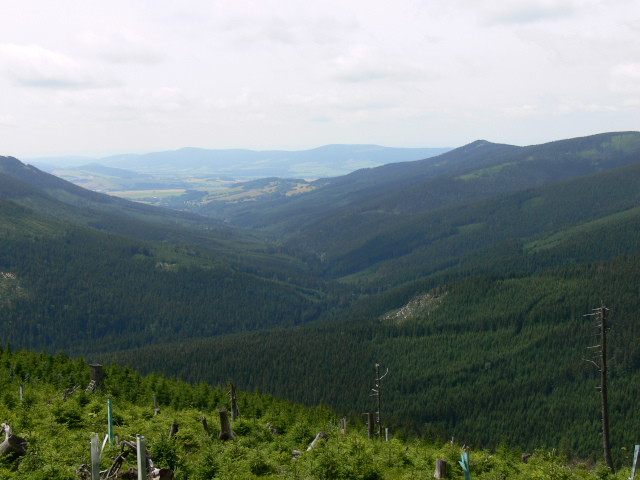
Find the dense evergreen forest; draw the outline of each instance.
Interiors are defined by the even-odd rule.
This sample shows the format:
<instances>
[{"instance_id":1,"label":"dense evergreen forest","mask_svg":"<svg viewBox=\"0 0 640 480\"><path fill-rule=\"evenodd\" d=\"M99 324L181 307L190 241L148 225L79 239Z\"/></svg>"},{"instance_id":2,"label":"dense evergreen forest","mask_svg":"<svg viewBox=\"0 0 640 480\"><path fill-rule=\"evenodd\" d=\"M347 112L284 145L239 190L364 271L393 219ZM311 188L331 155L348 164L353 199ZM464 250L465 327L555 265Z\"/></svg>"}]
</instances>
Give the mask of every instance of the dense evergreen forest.
<instances>
[{"instance_id":1,"label":"dense evergreen forest","mask_svg":"<svg viewBox=\"0 0 640 480\"><path fill-rule=\"evenodd\" d=\"M81 357L73 360L63 354L50 355L13 349L7 345L0 349L0 420L11 427L12 435L26 441L26 451L22 456L12 453L0 456L0 477L7 480L69 480L86 477L91 469L89 439L94 432L98 434L102 479L120 453L127 450L122 441L135 441L135 435L142 435L154 468L172 469L175 478L186 480L241 479L397 480L433 477L437 458L448 461L447 479L464 479L463 469L457 463L466 449L460 440L443 442L436 439L405 438L397 432L388 439L368 438L361 414L346 418L346 432L339 427L342 414L322 406L308 407L283 401L259 392L236 391L239 417L231 425L235 439L220 441L219 408L230 409L229 388L215 387L202 382L193 385L159 375L142 376L130 368L111 364L104 367L104 383L92 391L86 388L90 383L89 368ZM504 442L491 451L472 446L468 453L470 477L478 480L571 479L627 479L630 473L630 454L618 455L615 476L600 463L565 455L561 450L541 448L531 451L527 463L520 462L523 451ZM135 453L122 462L120 473L132 471L137 479ZM109 442L108 401L112 404L113 431ZM320 431L326 435L309 448ZM203 416L207 423L208 433L203 426ZM170 434L175 423L178 432Z\"/></svg>"},{"instance_id":2,"label":"dense evergreen forest","mask_svg":"<svg viewBox=\"0 0 640 480\"><path fill-rule=\"evenodd\" d=\"M605 302L615 326L610 338L612 440L619 463L635 439L640 362L640 277L640 133L605 134L530 147L516 147L480 141L431 159L359 171L344 177L319 181L308 193L288 197L284 191L259 201L212 207L211 202L190 213L134 204L76 187L5 156L0 161L0 339L15 346L84 356L91 361L127 364L145 373L161 372L194 383L225 384L230 377L243 389L263 391L310 405L324 404L356 416L371 408L372 365L379 363L390 372L385 381L385 418L394 433L444 439L452 436L478 447L495 448L503 442L529 451L544 446L596 459L600 455L599 410L596 371L583 359L590 344L588 313ZM217 215L229 216L229 224L216 221Z\"/></svg>"},{"instance_id":3,"label":"dense evergreen forest","mask_svg":"<svg viewBox=\"0 0 640 480\"><path fill-rule=\"evenodd\" d=\"M373 365L378 362L390 371L384 383L384 410L390 425L407 433L455 438L492 448L504 440L528 450L545 444L597 458L601 449L600 400L595 388L600 380L594 367L581 359L589 355L588 346L592 345L593 321L585 316L605 300L615 327L609 338L610 358L610 398L613 443L620 446L637 442L640 379L639 314L640 256L622 256L611 261L547 271L533 276L492 275L472 277L433 290L399 314L370 320L363 317L346 322L217 338L163 347L151 347L114 355L119 360L146 372L161 370L191 381L204 380L216 384L232 378L244 388L257 386L276 395L310 404L323 403L348 411L365 411L372 407Z\"/></svg>"}]
</instances>

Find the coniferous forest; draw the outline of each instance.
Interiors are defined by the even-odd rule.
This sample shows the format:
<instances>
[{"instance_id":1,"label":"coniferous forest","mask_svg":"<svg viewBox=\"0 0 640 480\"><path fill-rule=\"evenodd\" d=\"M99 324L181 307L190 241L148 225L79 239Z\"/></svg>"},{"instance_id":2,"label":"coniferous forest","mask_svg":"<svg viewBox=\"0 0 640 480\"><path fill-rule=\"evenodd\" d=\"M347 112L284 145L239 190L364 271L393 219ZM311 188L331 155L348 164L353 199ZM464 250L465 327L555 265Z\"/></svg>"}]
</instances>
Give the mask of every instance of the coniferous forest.
<instances>
[{"instance_id":1,"label":"coniferous forest","mask_svg":"<svg viewBox=\"0 0 640 480\"><path fill-rule=\"evenodd\" d=\"M0 395L4 415L38 436L41 426L29 427L24 404L14 400L16 382L45 382L48 395L79 382L87 362L106 364L113 398L126 399L132 419L151 420L142 413L153 393L180 416L217 408L223 400L222 388L232 379L241 392L264 392L247 398L246 437L235 446L208 444L192 424L193 446L176 447L184 475L200 478L188 452L216 456L216 478L232 478L224 455L236 455L246 463L251 455L267 455L265 475L287 477L289 461L248 447L262 442L267 409L289 409L299 419L282 427L285 431L309 415L307 438L322 424L346 416L361 429L362 413L377 408L370 394L375 384L374 365L390 370L382 386L384 422L397 443L382 446L357 439L327 440L326 456L345 450L369 452L373 473L346 466L336 474L312 472L318 457L290 478L413 478L418 464L432 471L433 451L424 454L429 468L410 453L384 467L382 457L424 441L441 449L451 438L505 462L519 450L539 453L556 466L577 458L600 465L602 454L599 372L589 361L594 340L593 309L606 305L613 329L608 335L609 405L615 467L629 466L629 453L637 442L640 370L640 133L625 131L522 148L480 141L426 160L389 165L314 182L305 194L292 195L280 190L251 202L197 202L190 193L188 212L136 204L83 189L7 157L0 157L0 343L41 353L3 351L3 374L9 393ZM74 431L60 411L80 411L79 428L96 429L102 411L95 398L78 393L77 399L50 406L34 393L32 408L58 428ZM572 478L578 470L559 470L555 477L509 467L478 471L474 478ZM3 467L14 476L21 468L10 462ZM314 407L309 411L284 400ZM247 448L232 454L227 448Z\"/></svg>"},{"instance_id":2,"label":"coniferous forest","mask_svg":"<svg viewBox=\"0 0 640 480\"><path fill-rule=\"evenodd\" d=\"M432 478L438 459L447 461L447 479L464 479L464 472L457 462L468 448L459 440L443 441L437 437L405 438L398 433L387 438L370 437L359 416L343 417L323 406L311 407L284 401L259 391L237 391L239 417L231 424L234 440L220 440L219 411L230 409L229 388L202 383L191 384L154 374L142 377L131 368L109 365L103 369L104 381L95 391L87 390L90 380L89 366L80 358L74 360L61 353L56 355L14 350L7 344L0 354L2 399L0 414L4 425L10 425L14 437L27 441L26 452L20 455L13 452L0 456L0 476L4 479L53 480L91 477L90 437L97 434L99 467L103 479L112 471L137 478L135 453L116 464L122 453L131 453L125 442L136 444L136 435L141 435L154 470L169 469L176 478L203 480L220 479L399 479ZM468 452L470 474L476 479L626 479L630 473L630 452L622 453L622 464L615 475L590 460L571 457L560 449L541 447L528 453L527 463L522 463L523 450L502 442L491 450L473 447ZM112 430L109 438L109 401L111 406Z\"/></svg>"}]
</instances>

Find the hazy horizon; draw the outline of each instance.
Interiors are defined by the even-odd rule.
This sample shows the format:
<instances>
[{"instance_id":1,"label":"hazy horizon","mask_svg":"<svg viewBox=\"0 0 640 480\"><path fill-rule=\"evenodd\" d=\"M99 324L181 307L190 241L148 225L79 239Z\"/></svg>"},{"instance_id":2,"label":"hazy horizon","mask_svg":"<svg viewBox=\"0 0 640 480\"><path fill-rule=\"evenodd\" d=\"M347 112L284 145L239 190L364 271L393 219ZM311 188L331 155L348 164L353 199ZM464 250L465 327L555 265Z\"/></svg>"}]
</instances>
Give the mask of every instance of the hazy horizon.
<instances>
[{"instance_id":1,"label":"hazy horizon","mask_svg":"<svg viewBox=\"0 0 640 480\"><path fill-rule=\"evenodd\" d=\"M302 2L291 0L245 1L125 2L121 0L101 4L63 0L53 3L40 0L3 4L3 28L0 34L0 133L3 139L3 155L30 158L76 155L98 158L114 154L173 150L188 146L207 149L304 150L327 144L373 144L394 147L458 147L478 139L523 146L606 132L640 130L640 4L631 0L436 0L432 2L365 0Z\"/></svg>"}]
</instances>

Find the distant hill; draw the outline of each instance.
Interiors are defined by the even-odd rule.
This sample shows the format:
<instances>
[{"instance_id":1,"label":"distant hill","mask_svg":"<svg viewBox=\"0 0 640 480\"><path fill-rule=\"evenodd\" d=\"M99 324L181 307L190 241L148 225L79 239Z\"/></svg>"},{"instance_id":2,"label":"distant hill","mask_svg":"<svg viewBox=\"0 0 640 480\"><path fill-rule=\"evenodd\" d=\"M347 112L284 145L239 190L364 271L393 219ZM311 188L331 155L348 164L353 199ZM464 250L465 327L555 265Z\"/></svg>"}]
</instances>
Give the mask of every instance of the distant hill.
<instances>
[{"instance_id":1,"label":"distant hill","mask_svg":"<svg viewBox=\"0 0 640 480\"><path fill-rule=\"evenodd\" d=\"M35 166L41 170L50 173L61 166L76 166L88 163L95 159L91 157L69 155L71 156L42 157L28 158L23 158L24 162Z\"/></svg>"},{"instance_id":2,"label":"distant hill","mask_svg":"<svg viewBox=\"0 0 640 480\"><path fill-rule=\"evenodd\" d=\"M109 167L102 165L98 163L92 163L84 165L75 168L75 170L80 170L84 171L97 173L102 175L120 178L130 178L137 179L146 178L149 176L147 175L140 174L131 170Z\"/></svg>"},{"instance_id":3,"label":"distant hill","mask_svg":"<svg viewBox=\"0 0 640 480\"><path fill-rule=\"evenodd\" d=\"M122 154L96 159L95 162L109 167L122 168L143 173L165 173L180 174L223 175L235 178L283 177L306 178L314 178L343 175L358 169L378 166L384 164L429 158L450 150L450 148L396 148L373 145L328 145L313 149L300 151L258 151L242 149L233 149L223 150L217 149L183 148L173 151L156 152L145 154ZM26 158L27 163L76 167L88 163L85 157Z\"/></svg>"}]
</instances>

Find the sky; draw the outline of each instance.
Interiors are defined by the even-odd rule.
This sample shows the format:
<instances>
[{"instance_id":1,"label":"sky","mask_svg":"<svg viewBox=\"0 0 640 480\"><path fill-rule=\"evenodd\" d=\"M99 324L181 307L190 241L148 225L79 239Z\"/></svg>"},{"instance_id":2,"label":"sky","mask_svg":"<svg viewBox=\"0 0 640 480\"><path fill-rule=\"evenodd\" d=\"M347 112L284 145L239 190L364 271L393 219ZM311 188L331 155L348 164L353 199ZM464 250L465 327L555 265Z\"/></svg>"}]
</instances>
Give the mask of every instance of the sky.
<instances>
[{"instance_id":1,"label":"sky","mask_svg":"<svg viewBox=\"0 0 640 480\"><path fill-rule=\"evenodd\" d=\"M611 131L640 130L640 3L636 0L265 0L170 0L55 0L0 0L0 154L26 158L67 155L100 156L179 149L183 147L300 150L331 144L373 144L395 147L458 147L478 139L521 146Z\"/></svg>"}]
</instances>

